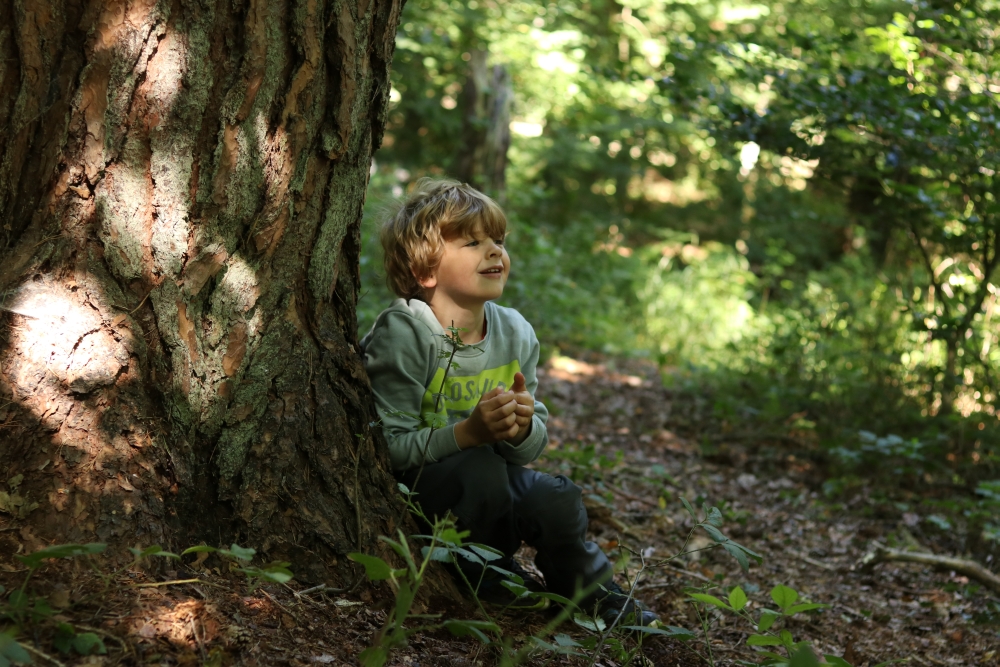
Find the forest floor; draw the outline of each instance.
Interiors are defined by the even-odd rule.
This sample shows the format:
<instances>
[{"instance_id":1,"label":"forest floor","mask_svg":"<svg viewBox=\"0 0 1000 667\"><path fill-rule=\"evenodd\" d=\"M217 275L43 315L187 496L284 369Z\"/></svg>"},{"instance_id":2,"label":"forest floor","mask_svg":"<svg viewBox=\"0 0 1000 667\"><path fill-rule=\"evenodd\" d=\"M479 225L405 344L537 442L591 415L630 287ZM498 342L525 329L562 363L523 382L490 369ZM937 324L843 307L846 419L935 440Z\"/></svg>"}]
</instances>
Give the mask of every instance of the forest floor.
<instances>
[{"instance_id":1,"label":"forest floor","mask_svg":"<svg viewBox=\"0 0 1000 667\"><path fill-rule=\"evenodd\" d=\"M549 449L535 467L572 477L584 489L593 538L616 559L620 583L638 580L634 591L670 625L693 630L697 636L685 642L665 637L646 638L634 664L668 667L706 664L733 665L762 658L746 641L755 628L735 614L693 603L688 593L697 588L725 599L736 584L750 597L746 608L756 620L764 608L777 609L769 594L777 584L793 588L802 600L830 606L784 619L774 626L810 643L819 653L840 656L856 667L897 659L917 666L1000 665L1000 604L996 595L966 577L916 564L884 563L867 572L856 566L876 543L911 544L923 551L947 553L948 544L918 543L914 514L872 499L863 487L847 502L829 503L821 491L825 472L796 448L760 447L742 436L704 438L696 427L700 406L665 389L655 367L637 362L584 362L558 356L540 372L540 395L551 409ZM76 560L50 566L35 583L60 621L101 637L108 653L83 657L57 653L52 627L20 637L39 665L352 665L384 622L391 599L384 583L349 596L301 592L305 586L268 584L253 590L216 570L183 566L171 571L124 571L108 586ZM454 638L444 630L413 635L407 647L393 651L387 664L402 667L496 665L495 654L472 637ZM680 502L683 496L700 509L703 502L721 509L723 533L763 557L746 572L700 528ZM583 657L536 652L527 664L621 666L621 654L612 646ZM502 615L498 622L518 646L550 620L552 611ZM431 603L424 611L450 618L474 618L473 604L441 609ZM581 643L593 634L573 622L564 622L556 632ZM0 583L12 591L24 574L0 571ZM530 550L524 548L521 560L530 568ZM197 580L186 584L164 584L177 579Z\"/></svg>"}]
</instances>

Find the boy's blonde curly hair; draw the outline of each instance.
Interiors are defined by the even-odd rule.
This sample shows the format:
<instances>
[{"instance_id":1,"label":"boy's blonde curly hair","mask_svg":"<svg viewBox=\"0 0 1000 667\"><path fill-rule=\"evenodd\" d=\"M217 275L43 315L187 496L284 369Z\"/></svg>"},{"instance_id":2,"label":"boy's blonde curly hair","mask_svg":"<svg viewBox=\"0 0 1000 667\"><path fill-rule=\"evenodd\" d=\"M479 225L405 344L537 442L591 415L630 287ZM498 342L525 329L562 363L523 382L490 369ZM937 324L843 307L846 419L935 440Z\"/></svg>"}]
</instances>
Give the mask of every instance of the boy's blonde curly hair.
<instances>
[{"instance_id":1,"label":"boy's blonde curly hair","mask_svg":"<svg viewBox=\"0 0 1000 667\"><path fill-rule=\"evenodd\" d=\"M507 229L507 219L499 205L489 197L466 184L453 180L422 178L416 182L414 190L408 195L396 212L388 217L381 227L379 236L384 251L383 258L388 286L398 296L406 299L420 298L423 290L418 281L430 276L440 263L443 254L445 240L465 236L474 237L478 231L493 239L504 239Z\"/></svg>"}]
</instances>

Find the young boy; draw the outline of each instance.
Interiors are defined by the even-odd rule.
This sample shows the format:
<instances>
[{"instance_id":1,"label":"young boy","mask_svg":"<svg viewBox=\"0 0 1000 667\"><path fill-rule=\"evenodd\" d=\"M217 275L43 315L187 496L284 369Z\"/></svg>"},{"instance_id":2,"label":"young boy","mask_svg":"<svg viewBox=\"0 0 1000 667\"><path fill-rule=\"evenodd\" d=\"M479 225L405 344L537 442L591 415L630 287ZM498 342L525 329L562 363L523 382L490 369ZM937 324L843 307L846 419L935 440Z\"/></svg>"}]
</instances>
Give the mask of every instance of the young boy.
<instances>
[{"instance_id":1,"label":"young boy","mask_svg":"<svg viewBox=\"0 0 1000 667\"><path fill-rule=\"evenodd\" d=\"M493 563L522 577L530 589L542 588L511 558L524 541L537 549L536 563L551 591L571 599L578 587L592 586L594 591L580 606L595 611L609 624L629 618L628 622L649 625L658 617L623 593L612 580L611 563L595 543L586 540L587 517L579 488L564 476L552 476L523 467L537 458L547 444L546 407L534 398L539 345L531 326L518 312L492 303L502 295L511 266L504 244L507 222L497 203L469 186L458 182L423 180L381 231L387 280L399 299L379 315L373 329L360 342L389 447L391 463L399 480L417 493L416 499L428 517L453 512L461 529L470 531L469 541L486 544L504 553L504 560ZM508 603L512 595L488 569L478 593L482 599ZM459 563L473 584L484 574L479 565ZM455 346L444 337L449 327L457 328L463 345Z\"/></svg>"}]
</instances>

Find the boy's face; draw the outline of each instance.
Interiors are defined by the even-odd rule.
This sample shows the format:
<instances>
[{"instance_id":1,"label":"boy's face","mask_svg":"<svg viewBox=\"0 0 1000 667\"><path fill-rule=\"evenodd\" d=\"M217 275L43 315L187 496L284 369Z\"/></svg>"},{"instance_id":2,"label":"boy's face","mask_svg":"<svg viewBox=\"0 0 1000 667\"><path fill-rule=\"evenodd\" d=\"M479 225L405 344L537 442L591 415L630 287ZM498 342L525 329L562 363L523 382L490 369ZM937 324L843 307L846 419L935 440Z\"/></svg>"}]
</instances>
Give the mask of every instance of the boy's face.
<instances>
[{"instance_id":1,"label":"boy's face","mask_svg":"<svg viewBox=\"0 0 1000 667\"><path fill-rule=\"evenodd\" d=\"M446 239L443 255L437 268L431 275L419 281L425 289L434 289L434 299L447 299L460 306L466 307L480 305L501 296L509 274L510 260L502 239L489 239L480 228L473 235Z\"/></svg>"}]
</instances>

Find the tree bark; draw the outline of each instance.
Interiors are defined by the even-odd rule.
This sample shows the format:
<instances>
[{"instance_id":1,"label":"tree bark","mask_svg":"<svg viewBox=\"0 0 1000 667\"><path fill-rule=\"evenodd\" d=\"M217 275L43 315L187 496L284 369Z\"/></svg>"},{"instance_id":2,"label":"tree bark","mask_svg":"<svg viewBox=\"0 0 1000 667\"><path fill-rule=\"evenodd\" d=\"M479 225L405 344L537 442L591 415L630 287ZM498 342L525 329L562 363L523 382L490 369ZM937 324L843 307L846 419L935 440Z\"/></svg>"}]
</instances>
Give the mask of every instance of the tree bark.
<instances>
[{"instance_id":1,"label":"tree bark","mask_svg":"<svg viewBox=\"0 0 1000 667\"><path fill-rule=\"evenodd\" d=\"M488 51L481 49L471 49L469 74L462 92L463 120L463 146L458 162L458 175L460 179L501 200L504 196L507 155L511 140L509 127L513 92L508 71L501 65L487 66Z\"/></svg>"},{"instance_id":2,"label":"tree bark","mask_svg":"<svg viewBox=\"0 0 1000 667\"><path fill-rule=\"evenodd\" d=\"M7 500L0 504L0 555L57 542L93 541L183 547L201 541L220 546L234 541L261 549L271 558L290 560L300 578L344 582L355 576L344 554L357 549L377 551L376 536L393 533L400 510L356 340L359 228L372 153L381 141L389 89L388 76L402 0L16 0L0 3L0 467Z\"/></svg>"}]
</instances>

